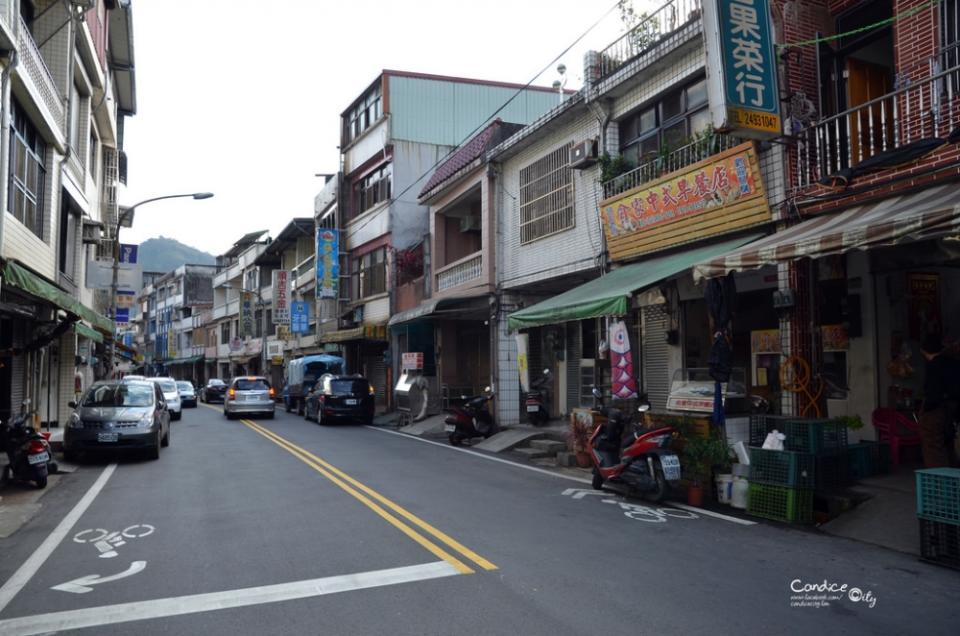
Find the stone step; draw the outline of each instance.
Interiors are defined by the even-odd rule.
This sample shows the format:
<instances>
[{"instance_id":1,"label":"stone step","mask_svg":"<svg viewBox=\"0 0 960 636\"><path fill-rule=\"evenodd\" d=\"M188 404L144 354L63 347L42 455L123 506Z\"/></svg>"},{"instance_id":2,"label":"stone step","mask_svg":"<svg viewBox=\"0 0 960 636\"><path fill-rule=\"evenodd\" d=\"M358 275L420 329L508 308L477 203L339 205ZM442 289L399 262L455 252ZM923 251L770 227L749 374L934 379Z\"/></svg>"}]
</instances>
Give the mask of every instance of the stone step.
<instances>
[{"instance_id":1,"label":"stone step","mask_svg":"<svg viewBox=\"0 0 960 636\"><path fill-rule=\"evenodd\" d=\"M555 454L544 450L532 447L521 447L512 449L517 453L529 459L536 459L556 456Z\"/></svg>"},{"instance_id":2,"label":"stone step","mask_svg":"<svg viewBox=\"0 0 960 636\"><path fill-rule=\"evenodd\" d=\"M534 439L529 442L529 446L554 454L561 451L566 450L567 446L564 442L548 439Z\"/></svg>"}]
</instances>

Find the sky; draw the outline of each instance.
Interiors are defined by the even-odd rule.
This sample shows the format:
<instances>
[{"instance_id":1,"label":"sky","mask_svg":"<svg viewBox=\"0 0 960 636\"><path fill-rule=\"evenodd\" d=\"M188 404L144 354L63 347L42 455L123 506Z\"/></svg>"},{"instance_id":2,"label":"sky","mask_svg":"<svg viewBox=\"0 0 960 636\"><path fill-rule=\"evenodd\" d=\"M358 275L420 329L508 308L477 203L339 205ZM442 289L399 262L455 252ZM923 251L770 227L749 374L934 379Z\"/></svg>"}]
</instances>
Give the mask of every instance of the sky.
<instances>
[{"instance_id":1,"label":"sky","mask_svg":"<svg viewBox=\"0 0 960 636\"><path fill-rule=\"evenodd\" d=\"M534 83L549 87L559 76L555 68L560 61L567 66L567 89L578 89L582 84L583 54L590 49L601 50L624 32L614 0L485 0L478 2L415 0L289 0L272 4L256 0L132 0L137 112L126 120L124 146L128 156L128 184L120 193L121 206L157 196L208 191L216 195L208 200L172 199L138 207L132 229L123 230L123 243L138 243L152 237L167 236L215 255L225 252L243 233L268 229L274 237L291 218L312 216L314 196L322 189L323 179L314 175L337 172L339 160L339 115L385 68L525 84L549 67ZM549 64L599 19L600 23L556 63ZM654 3L634 0L638 11Z\"/></svg>"}]
</instances>

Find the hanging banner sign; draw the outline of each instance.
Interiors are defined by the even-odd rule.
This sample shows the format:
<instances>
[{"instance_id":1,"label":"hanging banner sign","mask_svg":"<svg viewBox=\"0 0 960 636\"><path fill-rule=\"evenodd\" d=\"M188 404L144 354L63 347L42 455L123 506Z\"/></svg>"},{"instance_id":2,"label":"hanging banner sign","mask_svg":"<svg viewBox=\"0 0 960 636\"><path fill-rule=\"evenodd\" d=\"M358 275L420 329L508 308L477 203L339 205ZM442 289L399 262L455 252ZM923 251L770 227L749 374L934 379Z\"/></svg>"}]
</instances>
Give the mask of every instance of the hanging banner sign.
<instances>
[{"instance_id":1,"label":"hanging banner sign","mask_svg":"<svg viewBox=\"0 0 960 636\"><path fill-rule=\"evenodd\" d=\"M305 301L293 301L291 304L291 325L290 332L298 334L309 333L309 319L310 315L309 308L309 304Z\"/></svg>"},{"instance_id":2,"label":"hanging banner sign","mask_svg":"<svg viewBox=\"0 0 960 636\"><path fill-rule=\"evenodd\" d=\"M517 348L517 363L519 374L519 378L522 392L527 393L530 389L530 381L528 355L529 335L526 333L515 333Z\"/></svg>"},{"instance_id":3,"label":"hanging banner sign","mask_svg":"<svg viewBox=\"0 0 960 636\"><path fill-rule=\"evenodd\" d=\"M633 399L638 397L637 382L635 377L628 328L623 320L610 322L608 338L611 369L611 392L613 399Z\"/></svg>"},{"instance_id":4,"label":"hanging banner sign","mask_svg":"<svg viewBox=\"0 0 960 636\"><path fill-rule=\"evenodd\" d=\"M779 91L775 45L770 21L769 4L766 0L702 0L709 103L714 127L725 132L735 132L738 136L756 139L770 139L782 135Z\"/></svg>"},{"instance_id":5,"label":"hanging banner sign","mask_svg":"<svg viewBox=\"0 0 960 636\"><path fill-rule=\"evenodd\" d=\"M317 299L338 298L339 276L339 229L317 229L316 262L316 295Z\"/></svg>"},{"instance_id":6,"label":"hanging banner sign","mask_svg":"<svg viewBox=\"0 0 960 636\"><path fill-rule=\"evenodd\" d=\"M291 285L291 272L288 270L274 270L272 274L273 300L273 307L272 318L274 324L290 325Z\"/></svg>"},{"instance_id":7,"label":"hanging banner sign","mask_svg":"<svg viewBox=\"0 0 960 636\"><path fill-rule=\"evenodd\" d=\"M254 333L254 298L252 292L241 292L240 301L240 319L241 337L253 337Z\"/></svg>"}]
</instances>

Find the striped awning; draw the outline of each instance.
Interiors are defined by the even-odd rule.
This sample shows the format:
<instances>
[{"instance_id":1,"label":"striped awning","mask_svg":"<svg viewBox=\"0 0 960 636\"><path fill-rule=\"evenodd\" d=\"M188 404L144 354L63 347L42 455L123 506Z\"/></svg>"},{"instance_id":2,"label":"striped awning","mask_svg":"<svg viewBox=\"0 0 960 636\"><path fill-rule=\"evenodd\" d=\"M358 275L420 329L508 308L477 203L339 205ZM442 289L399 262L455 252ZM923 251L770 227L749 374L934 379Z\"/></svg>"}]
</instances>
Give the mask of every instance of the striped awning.
<instances>
[{"instance_id":1,"label":"striped awning","mask_svg":"<svg viewBox=\"0 0 960 636\"><path fill-rule=\"evenodd\" d=\"M926 189L920 192L885 199L875 203L858 206L839 213L816 217L743 246L720 257L701 262L694 266L695 280L722 276L731 271L743 271L786 262L802 258L816 258L843 253L852 250L863 250L960 234L960 188L954 183Z\"/></svg>"}]
</instances>

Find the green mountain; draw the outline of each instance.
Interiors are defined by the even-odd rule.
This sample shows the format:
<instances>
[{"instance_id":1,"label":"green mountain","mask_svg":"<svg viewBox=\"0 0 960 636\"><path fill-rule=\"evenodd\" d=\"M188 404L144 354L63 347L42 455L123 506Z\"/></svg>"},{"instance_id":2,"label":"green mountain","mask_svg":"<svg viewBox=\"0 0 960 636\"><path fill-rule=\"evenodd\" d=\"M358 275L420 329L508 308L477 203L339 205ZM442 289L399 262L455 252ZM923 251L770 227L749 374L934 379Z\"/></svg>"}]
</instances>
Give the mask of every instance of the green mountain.
<instances>
[{"instance_id":1,"label":"green mountain","mask_svg":"<svg viewBox=\"0 0 960 636\"><path fill-rule=\"evenodd\" d=\"M138 258L143 271L168 272L184 264L215 264L215 256L184 244L174 239L161 236L157 238L152 238L140 244L138 252Z\"/></svg>"}]
</instances>

